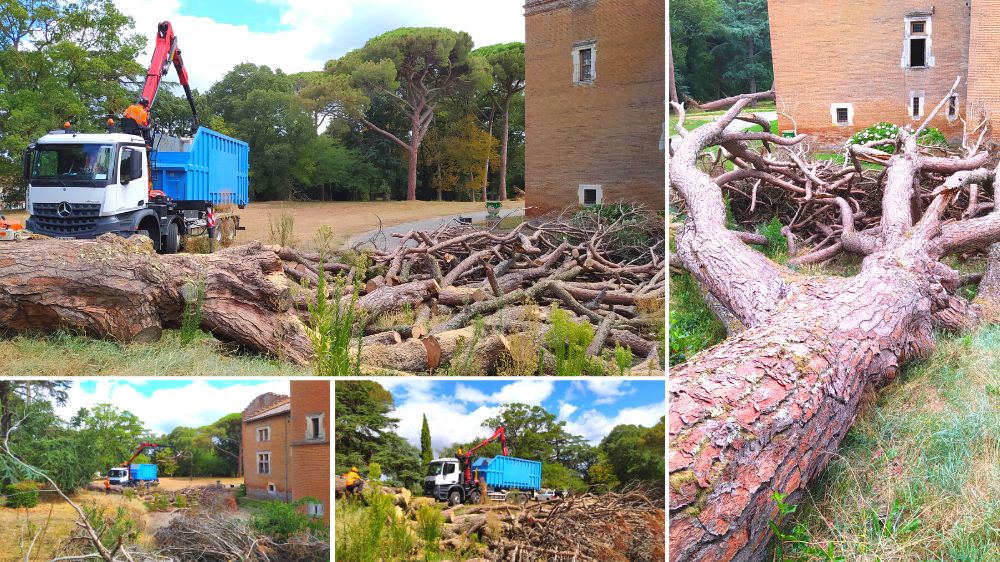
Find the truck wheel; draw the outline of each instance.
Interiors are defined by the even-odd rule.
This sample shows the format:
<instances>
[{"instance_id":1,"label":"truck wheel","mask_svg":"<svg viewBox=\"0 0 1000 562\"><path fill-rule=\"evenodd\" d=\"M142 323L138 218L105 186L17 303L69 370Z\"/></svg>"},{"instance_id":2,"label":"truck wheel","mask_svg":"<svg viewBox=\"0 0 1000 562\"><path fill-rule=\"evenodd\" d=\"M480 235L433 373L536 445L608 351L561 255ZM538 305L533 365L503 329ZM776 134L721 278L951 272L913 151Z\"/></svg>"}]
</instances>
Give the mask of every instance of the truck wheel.
<instances>
[{"instance_id":1,"label":"truck wheel","mask_svg":"<svg viewBox=\"0 0 1000 562\"><path fill-rule=\"evenodd\" d=\"M163 248L162 253L167 254L172 254L176 253L180 250L181 242L181 238L178 227L177 222L170 222L167 226L163 244Z\"/></svg>"},{"instance_id":2,"label":"truck wheel","mask_svg":"<svg viewBox=\"0 0 1000 562\"><path fill-rule=\"evenodd\" d=\"M461 495L458 490L454 490L449 493L448 498L448 505L453 507L462 503L461 499Z\"/></svg>"},{"instance_id":3,"label":"truck wheel","mask_svg":"<svg viewBox=\"0 0 1000 562\"><path fill-rule=\"evenodd\" d=\"M474 490L470 492L469 499L469 500L471 504L479 504L481 500L480 494L478 490Z\"/></svg>"}]
</instances>

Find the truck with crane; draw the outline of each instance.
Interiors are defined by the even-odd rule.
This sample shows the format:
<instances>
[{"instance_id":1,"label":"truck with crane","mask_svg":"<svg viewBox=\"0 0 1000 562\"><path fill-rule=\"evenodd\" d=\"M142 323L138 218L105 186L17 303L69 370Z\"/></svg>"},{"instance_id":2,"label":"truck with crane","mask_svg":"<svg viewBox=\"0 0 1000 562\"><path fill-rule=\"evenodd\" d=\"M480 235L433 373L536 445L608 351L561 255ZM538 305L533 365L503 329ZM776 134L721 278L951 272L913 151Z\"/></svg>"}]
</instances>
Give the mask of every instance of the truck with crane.
<instances>
[{"instance_id":1,"label":"truck with crane","mask_svg":"<svg viewBox=\"0 0 1000 562\"><path fill-rule=\"evenodd\" d=\"M181 250L183 236L207 234L211 242L230 242L239 229L239 215L234 213L215 214L216 207L221 204L232 204L241 208L248 204L248 144L199 125L197 111L178 43L169 21L159 23L154 51L140 99L151 115L161 82L172 64L175 68L193 114L191 131L193 138L178 138L155 134L127 111L117 129L113 119L108 120L107 133L84 133L73 131L69 122L64 123L64 129L51 131L29 146L23 155L23 174L28 185L26 206L29 216L25 229L32 233L59 238L93 238L109 232L127 236L143 233L152 240L154 249L161 253L173 253Z\"/></svg>"},{"instance_id":2,"label":"truck with crane","mask_svg":"<svg viewBox=\"0 0 1000 562\"><path fill-rule=\"evenodd\" d=\"M158 450L159 445L148 442L142 442L138 447L132 457L117 467L111 468L108 472L109 484L127 487L144 487L148 488L159 484L157 465L149 463L132 463L138 456L148 449Z\"/></svg>"},{"instance_id":3,"label":"truck with crane","mask_svg":"<svg viewBox=\"0 0 1000 562\"><path fill-rule=\"evenodd\" d=\"M452 506L465 503L478 503L482 500L481 483L485 484L486 493L492 499L505 502L512 492L534 495L541 489L541 462L509 456L504 425L495 430L494 434L464 453L459 449L456 456L433 459L429 464L424 483L424 496L446 501ZM502 455L490 458L484 457L473 460L473 453L498 439L501 445Z\"/></svg>"}]
</instances>

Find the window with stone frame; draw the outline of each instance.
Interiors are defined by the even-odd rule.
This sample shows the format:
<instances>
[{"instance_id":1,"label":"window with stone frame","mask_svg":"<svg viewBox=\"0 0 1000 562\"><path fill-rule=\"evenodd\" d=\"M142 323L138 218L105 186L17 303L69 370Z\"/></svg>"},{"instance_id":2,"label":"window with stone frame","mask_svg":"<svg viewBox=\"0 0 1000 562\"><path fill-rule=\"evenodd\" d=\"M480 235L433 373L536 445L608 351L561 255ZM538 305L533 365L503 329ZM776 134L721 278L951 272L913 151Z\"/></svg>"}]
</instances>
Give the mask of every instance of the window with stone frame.
<instances>
[{"instance_id":1,"label":"window with stone frame","mask_svg":"<svg viewBox=\"0 0 1000 562\"><path fill-rule=\"evenodd\" d=\"M257 453L257 470L258 474L270 474L270 455L268 451L264 453Z\"/></svg>"}]
</instances>

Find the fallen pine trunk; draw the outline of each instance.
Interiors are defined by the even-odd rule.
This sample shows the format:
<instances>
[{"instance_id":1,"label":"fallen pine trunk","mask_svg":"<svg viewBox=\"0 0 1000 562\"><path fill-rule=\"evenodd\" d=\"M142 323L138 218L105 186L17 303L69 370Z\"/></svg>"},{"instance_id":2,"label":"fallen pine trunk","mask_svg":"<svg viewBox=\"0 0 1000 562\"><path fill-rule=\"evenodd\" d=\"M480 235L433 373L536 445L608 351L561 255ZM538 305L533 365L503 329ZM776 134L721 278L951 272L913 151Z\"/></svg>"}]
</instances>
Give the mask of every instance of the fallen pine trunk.
<instances>
[{"instance_id":1,"label":"fallen pine trunk","mask_svg":"<svg viewBox=\"0 0 1000 562\"><path fill-rule=\"evenodd\" d=\"M361 346L361 363L363 367L391 369L412 373L426 373L467 355L475 361L484 373L491 373L495 371L497 362L508 350L507 338L500 334L483 334L476 340L474 325L418 339L410 339L398 344L387 345L375 344Z\"/></svg>"},{"instance_id":2,"label":"fallen pine trunk","mask_svg":"<svg viewBox=\"0 0 1000 562\"><path fill-rule=\"evenodd\" d=\"M285 275L282 261L273 250L257 242L209 254L156 255L146 237L125 238L108 234L93 240L40 240L6 245L0 257L0 329L23 333L49 333L65 329L123 342L158 340L164 327L179 326L186 300L192 300L195 285L203 284L204 294L201 328L223 339L299 363L307 363L313 349L292 306L291 283Z\"/></svg>"}]
</instances>

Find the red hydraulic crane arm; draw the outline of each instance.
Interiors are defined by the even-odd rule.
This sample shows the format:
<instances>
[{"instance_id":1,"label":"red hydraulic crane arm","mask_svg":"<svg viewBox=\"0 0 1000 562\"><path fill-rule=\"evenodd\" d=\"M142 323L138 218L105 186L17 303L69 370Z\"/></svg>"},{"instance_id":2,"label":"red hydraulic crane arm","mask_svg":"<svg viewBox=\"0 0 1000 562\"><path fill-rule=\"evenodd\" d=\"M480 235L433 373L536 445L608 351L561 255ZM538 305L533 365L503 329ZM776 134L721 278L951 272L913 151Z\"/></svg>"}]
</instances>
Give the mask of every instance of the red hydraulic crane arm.
<instances>
[{"instance_id":1,"label":"red hydraulic crane arm","mask_svg":"<svg viewBox=\"0 0 1000 562\"><path fill-rule=\"evenodd\" d=\"M142 442L136 450L130 459L123 464L123 466L127 467L131 465L132 461L142 453L145 449L150 448L157 448L160 446L156 444L148 442Z\"/></svg>"},{"instance_id":2,"label":"red hydraulic crane arm","mask_svg":"<svg viewBox=\"0 0 1000 562\"><path fill-rule=\"evenodd\" d=\"M471 470L471 458L473 453L477 450L499 439L502 447L502 452L503 456L509 456L504 426L500 426L495 430L494 434L475 446L465 453L463 461L465 472L465 477L467 481L472 479Z\"/></svg>"},{"instance_id":3,"label":"red hydraulic crane arm","mask_svg":"<svg viewBox=\"0 0 1000 562\"><path fill-rule=\"evenodd\" d=\"M194 116L194 129L198 124L198 116L189 84L188 75L181 55L176 36L169 21L164 21L159 24L153 54L141 96L149 101L148 110L151 114L162 78L166 75L172 62L177 72L180 83L184 89L188 101Z\"/></svg>"}]
</instances>

